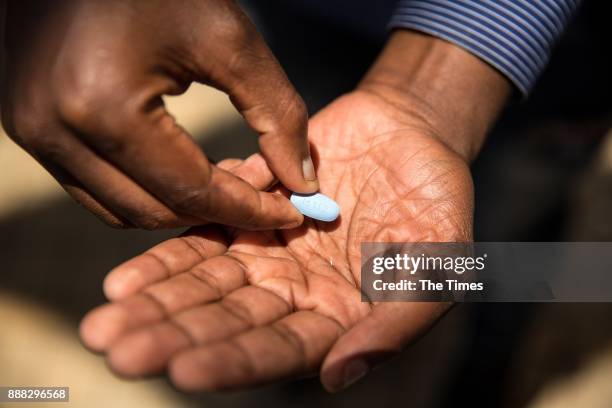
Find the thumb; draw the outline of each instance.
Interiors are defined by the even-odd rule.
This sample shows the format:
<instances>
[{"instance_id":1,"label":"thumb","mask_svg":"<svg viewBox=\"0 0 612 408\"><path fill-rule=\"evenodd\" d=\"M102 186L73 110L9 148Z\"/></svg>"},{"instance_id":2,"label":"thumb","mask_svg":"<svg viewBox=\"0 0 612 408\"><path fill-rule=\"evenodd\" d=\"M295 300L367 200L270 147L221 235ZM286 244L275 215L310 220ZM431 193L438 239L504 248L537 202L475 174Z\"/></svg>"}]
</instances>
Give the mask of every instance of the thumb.
<instances>
[{"instance_id":1,"label":"thumb","mask_svg":"<svg viewBox=\"0 0 612 408\"><path fill-rule=\"evenodd\" d=\"M334 345L323 362L320 375L324 387L331 392L339 391L349 386L361 378L377 365L397 354L406 346L421 336L438 319L449 309L450 303L418 302L394 303L380 303L374 306L371 313L345 333Z\"/></svg>"},{"instance_id":2,"label":"thumb","mask_svg":"<svg viewBox=\"0 0 612 408\"><path fill-rule=\"evenodd\" d=\"M201 61L202 71L206 77L201 79L227 93L235 107L239 110L251 128L258 133L261 152L271 170L283 185L294 192L311 193L318 190L318 182L310 153L307 134L308 114L305 104L292 85L280 65L263 39L247 16L240 10L234 10L238 15L233 16L232 34L223 38L223 49L217 49L214 64L209 60Z\"/></svg>"}]
</instances>

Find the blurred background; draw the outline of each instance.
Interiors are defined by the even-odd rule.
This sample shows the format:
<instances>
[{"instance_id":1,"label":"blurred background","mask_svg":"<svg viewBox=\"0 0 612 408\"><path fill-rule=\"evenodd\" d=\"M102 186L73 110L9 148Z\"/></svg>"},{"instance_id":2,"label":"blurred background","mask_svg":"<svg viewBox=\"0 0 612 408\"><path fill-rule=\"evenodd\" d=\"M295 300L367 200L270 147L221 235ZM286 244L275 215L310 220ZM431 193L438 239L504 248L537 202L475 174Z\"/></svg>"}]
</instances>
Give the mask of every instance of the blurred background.
<instances>
[{"instance_id":1,"label":"blurred background","mask_svg":"<svg viewBox=\"0 0 612 408\"><path fill-rule=\"evenodd\" d=\"M4 135L0 135L0 386L70 386L72 407L181 407L314 406L385 406L438 407L470 405L496 407L612 407L612 304L459 304L419 342L345 392L335 395L326 394L316 379L299 380L238 393L187 395L175 391L163 378L132 381L117 379L106 368L102 358L89 353L80 345L77 334L78 320L90 309L103 302L101 280L113 266L180 232L117 231L106 227L68 199L48 174ZM610 13L605 3L586 0L528 102L512 101L473 167L476 190L475 239L482 241L612 241L612 66ZM283 0L245 4L313 114L343 92L352 89L384 44L385 26L393 1L373 5L345 0L323 1L318 12L303 6L307 0ZM192 86L185 95L167 99L170 109L213 159L244 157L257 149L256 139L234 111L225 95L204 86ZM361 21L353 11L366 10L367 21Z\"/></svg>"}]
</instances>

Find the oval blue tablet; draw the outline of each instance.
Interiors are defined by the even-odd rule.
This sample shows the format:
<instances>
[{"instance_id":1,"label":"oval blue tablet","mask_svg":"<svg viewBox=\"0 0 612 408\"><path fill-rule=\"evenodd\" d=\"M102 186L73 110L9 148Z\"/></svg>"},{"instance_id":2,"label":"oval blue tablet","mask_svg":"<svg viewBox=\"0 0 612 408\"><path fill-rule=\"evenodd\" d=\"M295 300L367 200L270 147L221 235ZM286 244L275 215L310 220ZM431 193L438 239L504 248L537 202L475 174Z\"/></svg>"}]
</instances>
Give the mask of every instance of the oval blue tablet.
<instances>
[{"instance_id":1,"label":"oval blue tablet","mask_svg":"<svg viewBox=\"0 0 612 408\"><path fill-rule=\"evenodd\" d=\"M295 207L304 215L317 220L328 222L334 221L339 215L340 209L337 203L330 198L320 193L310 194L303 194L293 193L290 198L290 200Z\"/></svg>"}]
</instances>

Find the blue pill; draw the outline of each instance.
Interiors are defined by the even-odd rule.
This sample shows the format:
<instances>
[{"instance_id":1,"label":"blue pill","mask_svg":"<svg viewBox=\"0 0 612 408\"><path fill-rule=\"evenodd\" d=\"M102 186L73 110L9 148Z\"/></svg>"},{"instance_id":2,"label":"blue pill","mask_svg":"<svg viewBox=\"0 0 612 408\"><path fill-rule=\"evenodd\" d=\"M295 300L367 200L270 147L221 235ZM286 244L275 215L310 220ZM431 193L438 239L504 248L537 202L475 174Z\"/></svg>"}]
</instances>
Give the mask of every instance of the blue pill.
<instances>
[{"instance_id":1,"label":"blue pill","mask_svg":"<svg viewBox=\"0 0 612 408\"><path fill-rule=\"evenodd\" d=\"M337 203L330 198L320 193L310 194L303 194L293 193L290 198L290 200L295 207L304 215L317 220L328 222L334 221L339 215L340 209Z\"/></svg>"}]
</instances>

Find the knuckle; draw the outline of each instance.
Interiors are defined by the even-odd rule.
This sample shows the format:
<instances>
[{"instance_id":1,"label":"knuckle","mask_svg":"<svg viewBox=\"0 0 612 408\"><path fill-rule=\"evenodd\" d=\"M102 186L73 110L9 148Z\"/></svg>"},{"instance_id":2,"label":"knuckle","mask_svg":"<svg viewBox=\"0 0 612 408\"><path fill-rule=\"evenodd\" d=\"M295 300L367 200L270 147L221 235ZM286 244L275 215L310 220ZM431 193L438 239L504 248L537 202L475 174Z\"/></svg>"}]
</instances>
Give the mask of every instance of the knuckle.
<instances>
[{"instance_id":1,"label":"knuckle","mask_svg":"<svg viewBox=\"0 0 612 408\"><path fill-rule=\"evenodd\" d=\"M257 51L253 47L239 43L246 41L233 39L233 47L225 51L223 58L226 62L224 65L223 76L228 78L233 82L231 88L236 88L244 85L241 83L250 76L256 77L260 71L265 71L268 69L263 67L266 63L267 58L257 55Z\"/></svg>"},{"instance_id":2,"label":"knuckle","mask_svg":"<svg viewBox=\"0 0 612 408\"><path fill-rule=\"evenodd\" d=\"M248 17L237 7L226 15L221 28L225 38L234 44L239 46L250 43L255 39L256 29Z\"/></svg>"},{"instance_id":3,"label":"knuckle","mask_svg":"<svg viewBox=\"0 0 612 408\"><path fill-rule=\"evenodd\" d=\"M118 75L113 75L103 72L92 64L84 63L82 67L73 71L73 76L57 75L54 82L55 88L54 96L56 109L60 118L69 126L79 131L88 132L104 131L110 133L124 122L126 118L131 117L137 107L137 98L131 97L125 84Z\"/></svg>"},{"instance_id":4,"label":"knuckle","mask_svg":"<svg viewBox=\"0 0 612 408\"><path fill-rule=\"evenodd\" d=\"M288 104L287 111L291 121L297 126L302 129L306 129L308 120L308 110L304 101L299 95L295 94Z\"/></svg>"},{"instance_id":5,"label":"knuckle","mask_svg":"<svg viewBox=\"0 0 612 408\"><path fill-rule=\"evenodd\" d=\"M69 125L79 128L88 128L93 122L98 120L97 116L103 113L103 95L105 91L99 85L86 83L75 78L68 86L63 87L56 95L57 110L62 119Z\"/></svg>"},{"instance_id":6,"label":"knuckle","mask_svg":"<svg viewBox=\"0 0 612 408\"><path fill-rule=\"evenodd\" d=\"M58 138L51 135L38 135L37 137L31 139L27 143L30 148L38 154L53 162L60 162L66 154L66 147Z\"/></svg>"},{"instance_id":7,"label":"knuckle","mask_svg":"<svg viewBox=\"0 0 612 408\"><path fill-rule=\"evenodd\" d=\"M303 99L292 90L285 98L280 98L280 102L276 106L275 112L270 119L271 123L267 126L273 135L290 135L301 136L306 135L308 120L308 111Z\"/></svg>"},{"instance_id":8,"label":"knuckle","mask_svg":"<svg viewBox=\"0 0 612 408\"><path fill-rule=\"evenodd\" d=\"M76 93L68 92L61 97L58 106L62 120L77 134L84 134L90 137L95 137L96 148L107 154L119 154L125 151L126 143L121 131L122 125L124 123L123 116L128 114L129 110L124 106L116 106L111 100L105 99L103 93L97 93L93 88Z\"/></svg>"},{"instance_id":9,"label":"knuckle","mask_svg":"<svg viewBox=\"0 0 612 408\"><path fill-rule=\"evenodd\" d=\"M57 110L62 121L69 127L78 134L84 134L90 137L95 137L96 148L104 153L112 155L121 154L128 148L124 135L124 130L130 127L129 118L133 117L136 109L134 102L119 99L117 95L110 95L107 86L88 85L81 87L77 86L64 90L57 95Z\"/></svg>"},{"instance_id":10,"label":"knuckle","mask_svg":"<svg viewBox=\"0 0 612 408\"><path fill-rule=\"evenodd\" d=\"M44 116L33 115L16 112L7 122L6 129L8 133L28 149L51 160L60 160L64 155L66 149L64 143L62 143L60 135L53 131L53 126L50 125L50 121Z\"/></svg>"},{"instance_id":11,"label":"knuckle","mask_svg":"<svg viewBox=\"0 0 612 408\"><path fill-rule=\"evenodd\" d=\"M193 215L199 213L208 214L210 209L206 204L206 191L200 190L181 189L174 192L168 196L166 204L173 210L185 215Z\"/></svg>"},{"instance_id":12,"label":"knuckle","mask_svg":"<svg viewBox=\"0 0 612 408\"><path fill-rule=\"evenodd\" d=\"M245 69L250 69L246 56L254 53L260 38L256 29L251 21L237 5L227 4L222 7L211 6L210 15L220 17L210 21L210 23L197 31L196 42L197 46L193 50L205 49L211 52L205 53L191 51L190 54L198 64L210 68L212 77L233 77L244 74ZM218 68L211 67L210 60L211 54L221 63ZM209 41L212 37L216 41Z\"/></svg>"},{"instance_id":13,"label":"knuckle","mask_svg":"<svg viewBox=\"0 0 612 408\"><path fill-rule=\"evenodd\" d=\"M254 128L263 135L260 138L260 145L275 145L278 141L278 137L294 137L305 138L307 134L308 120L308 112L305 104L301 97L294 92L292 88L288 88L286 92L282 93L275 105L263 105L256 111L249 112L247 116L248 121L251 117Z\"/></svg>"},{"instance_id":14,"label":"knuckle","mask_svg":"<svg viewBox=\"0 0 612 408\"><path fill-rule=\"evenodd\" d=\"M211 182L212 178L212 168L208 166L200 168L200 174L201 178L196 182L194 181L180 185L175 185L173 190L164 195L164 202L170 209L179 214L193 216L204 216L215 215L219 209L210 204L210 197L220 193L219 188L216 184Z\"/></svg>"},{"instance_id":15,"label":"knuckle","mask_svg":"<svg viewBox=\"0 0 612 408\"><path fill-rule=\"evenodd\" d=\"M230 18L226 24L223 43L224 47L219 53L225 61L224 68L232 78L241 79L248 75L253 75L258 71L253 68L258 67L263 72L271 69L275 69L276 60L263 39L251 21L245 15L238 15L233 18Z\"/></svg>"}]
</instances>

